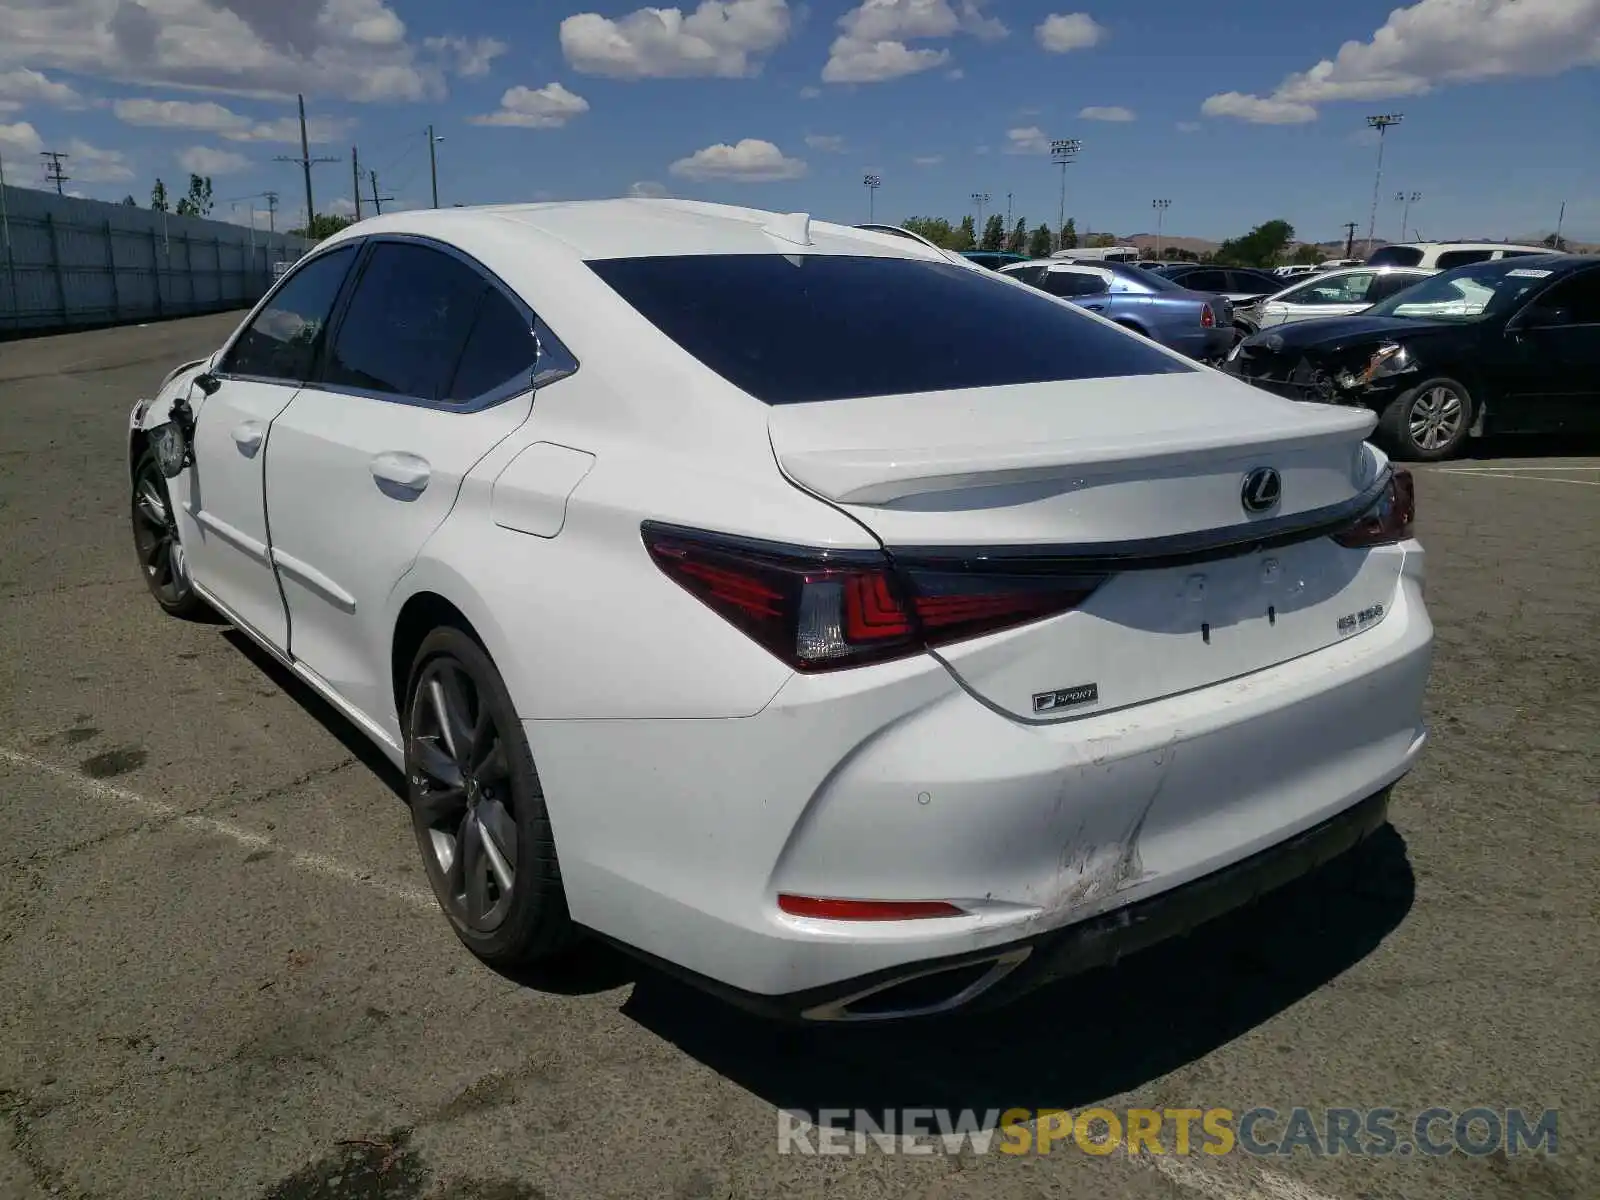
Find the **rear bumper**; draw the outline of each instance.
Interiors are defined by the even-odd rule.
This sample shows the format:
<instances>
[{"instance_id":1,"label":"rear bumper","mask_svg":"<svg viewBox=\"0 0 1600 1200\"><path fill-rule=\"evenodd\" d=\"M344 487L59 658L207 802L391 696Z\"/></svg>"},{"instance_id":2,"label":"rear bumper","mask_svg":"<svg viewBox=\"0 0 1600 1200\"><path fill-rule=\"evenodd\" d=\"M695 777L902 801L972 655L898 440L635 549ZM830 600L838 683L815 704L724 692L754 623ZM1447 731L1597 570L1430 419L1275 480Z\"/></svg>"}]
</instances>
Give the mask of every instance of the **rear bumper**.
<instances>
[{"instance_id":1,"label":"rear bumper","mask_svg":"<svg viewBox=\"0 0 1600 1200\"><path fill-rule=\"evenodd\" d=\"M971 987L1020 987L1115 956L1219 912L1337 852L1339 832L1382 820L1362 807L1410 769L1426 739L1420 720L1434 634L1421 598L1422 552L1413 543L1385 551L1406 556L1392 606L1376 626L1327 648L1233 680L1129 708L1048 723L1019 722L975 700L931 657L790 680L763 713L734 720L528 721L525 725L548 800L573 919L753 1008L826 1017L844 998L951 963L1002 963L1009 983L973 967ZM842 922L793 917L777 908L780 895L954 902L966 916L889 922ZM936 1008L952 1000L948 979L928 983Z\"/></svg>"}]
</instances>

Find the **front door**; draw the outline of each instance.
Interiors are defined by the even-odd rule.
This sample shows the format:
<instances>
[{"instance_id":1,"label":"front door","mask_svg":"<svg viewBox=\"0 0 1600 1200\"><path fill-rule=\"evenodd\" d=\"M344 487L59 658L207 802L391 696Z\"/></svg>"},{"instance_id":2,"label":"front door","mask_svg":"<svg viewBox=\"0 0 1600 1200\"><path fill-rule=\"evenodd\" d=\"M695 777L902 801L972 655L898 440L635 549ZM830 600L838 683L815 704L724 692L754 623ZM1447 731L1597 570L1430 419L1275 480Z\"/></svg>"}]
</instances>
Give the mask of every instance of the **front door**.
<instances>
[{"instance_id":1,"label":"front door","mask_svg":"<svg viewBox=\"0 0 1600 1200\"><path fill-rule=\"evenodd\" d=\"M1600 430L1600 267L1594 267L1563 280L1542 294L1510 323L1501 352L1493 356L1489 368L1501 376L1493 383L1501 399L1490 411L1495 429L1505 431L1550 432Z\"/></svg>"},{"instance_id":2,"label":"front door","mask_svg":"<svg viewBox=\"0 0 1600 1200\"><path fill-rule=\"evenodd\" d=\"M1298 322L1325 317L1348 315L1358 312L1369 304L1367 294L1376 276L1373 271L1350 271L1308 281L1265 305L1263 311L1263 326Z\"/></svg>"},{"instance_id":3,"label":"front door","mask_svg":"<svg viewBox=\"0 0 1600 1200\"><path fill-rule=\"evenodd\" d=\"M182 506L184 544L193 577L203 590L258 635L280 649L287 645L287 621L271 562L263 487L265 454L273 421L289 404L312 368L330 312L356 251L343 246L302 262L222 354L214 375L220 386L196 405L193 466L187 498Z\"/></svg>"},{"instance_id":4,"label":"front door","mask_svg":"<svg viewBox=\"0 0 1600 1200\"><path fill-rule=\"evenodd\" d=\"M483 456L529 417L536 352L532 315L464 259L415 241L377 241L366 259L317 381L301 391L274 424L265 482L273 552L290 615L289 653L357 709L395 737L399 732L392 691L387 603L395 587L454 506L463 478Z\"/></svg>"}]
</instances>

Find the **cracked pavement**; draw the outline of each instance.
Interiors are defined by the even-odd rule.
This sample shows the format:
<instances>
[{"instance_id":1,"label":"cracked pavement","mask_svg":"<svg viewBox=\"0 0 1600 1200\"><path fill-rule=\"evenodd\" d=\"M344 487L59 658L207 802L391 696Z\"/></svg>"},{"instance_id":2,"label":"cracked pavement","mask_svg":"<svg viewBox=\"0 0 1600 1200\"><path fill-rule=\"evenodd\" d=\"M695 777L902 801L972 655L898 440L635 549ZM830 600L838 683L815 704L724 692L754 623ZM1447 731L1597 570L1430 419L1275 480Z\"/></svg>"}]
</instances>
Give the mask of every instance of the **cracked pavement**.
<instances>
[{"instance_id":1,"label":"cracked pavement","mask_svg":"<svg viewBox=\"0 0 1600 1200\"><path fill-rule=\"evenodd\" d=\"M1591 1197L1600 1193L1591 1122L1600 1104L1600 714L1600 486L1594 447L1496 446L1458 471L1420 469L1421 532L1430 551L1429 601L1439 631L1427 754L1394 794L1393 825L1348 860L1193 935L984 1019L836 1031L763 1026L598 947L538 975L505 979L472 960L431 905L394 774L347 724L226 627L165 620L139 582L127 528L123 443L127 408L173 364L211 349L238 318L222 316L0 345L0 928L0 1198L457 1198L1098 1196L1120 1200ZM1158 1168L1120 1156L800 1157L777 1154L778 1108L1116 1106L1560 1108L1557 1157L1392 1159L1187 1160Z\"/></svg>"}]
</instances>

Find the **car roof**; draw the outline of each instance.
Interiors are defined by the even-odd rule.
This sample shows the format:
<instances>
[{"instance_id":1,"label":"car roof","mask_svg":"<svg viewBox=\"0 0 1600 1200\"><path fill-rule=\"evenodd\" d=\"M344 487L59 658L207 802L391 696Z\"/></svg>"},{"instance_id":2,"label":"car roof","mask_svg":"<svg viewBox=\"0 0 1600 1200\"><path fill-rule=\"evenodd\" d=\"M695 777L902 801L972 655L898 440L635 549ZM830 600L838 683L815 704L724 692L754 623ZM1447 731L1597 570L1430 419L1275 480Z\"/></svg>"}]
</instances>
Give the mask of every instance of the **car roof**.
<instances>
[{"instance_id":1,"label":"car roof","mask_svg":"<svg viewBox=\"0 0 1600 1200\"><path fill-rule=\"evenodd\" d=\"M1389 243L1379 249L1394 247L1414 248L1426 252L1440 250L1543 250L1547 248L1530 244L1500 242L1449 241L1437 242L1407 242Z\"/></svg>"},{"instance_id":2,"label":"car roof","mask_svg":"<svg viewBox=\"0 0 1600 1200\"><path fill-rule=\"evenodd\" d=\"M807 254L851 254L934 259L943 256L911 238L812 219L804 214L784 214L745 207L676 199L620 198L615 199L414 210L377 216L348 227L327 242L383 233L433 237L469 251L491 243L502 253L513 247L575 260L712 254L779 253L798 243ZM809 240L797 243L785 239L790 236L808 236Z\"/></svg>"}]
</instances>

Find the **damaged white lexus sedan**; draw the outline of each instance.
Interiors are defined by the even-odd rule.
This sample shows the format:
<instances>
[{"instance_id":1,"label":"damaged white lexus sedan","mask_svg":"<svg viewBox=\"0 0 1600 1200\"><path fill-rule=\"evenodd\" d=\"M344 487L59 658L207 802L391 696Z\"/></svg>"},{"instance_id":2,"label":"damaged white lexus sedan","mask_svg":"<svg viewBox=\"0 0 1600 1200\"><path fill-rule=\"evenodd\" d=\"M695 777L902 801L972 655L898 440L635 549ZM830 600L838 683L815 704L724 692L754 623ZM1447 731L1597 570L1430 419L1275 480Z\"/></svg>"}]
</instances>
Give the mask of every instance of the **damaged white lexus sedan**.
<instances>
[{"instance_id":1,"label":"damaged white lexus sedan","mask_svg":"<svg viewBox=\"0 0 1600 1200\"><path fill-rule=\"evenodd\" d=\"M407 212L358 223L296 263L213 356L177 369L132 415L129 450L134 541L154 598L175 616L212 609L270 651L405 770L417 845L438 902L467 948L496 966L548 955L591 931L740 1003L780 1016L855 1021L986 1005L1192 927L1343 852L1384 821L1389 790L1418 757L1432 643L1410 477L1367 443L1371 412L1288 401L1221 375L1037 289L955 264L910 239L790 216L666 199Z\"/></svg>"}]
</instances>

